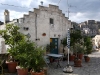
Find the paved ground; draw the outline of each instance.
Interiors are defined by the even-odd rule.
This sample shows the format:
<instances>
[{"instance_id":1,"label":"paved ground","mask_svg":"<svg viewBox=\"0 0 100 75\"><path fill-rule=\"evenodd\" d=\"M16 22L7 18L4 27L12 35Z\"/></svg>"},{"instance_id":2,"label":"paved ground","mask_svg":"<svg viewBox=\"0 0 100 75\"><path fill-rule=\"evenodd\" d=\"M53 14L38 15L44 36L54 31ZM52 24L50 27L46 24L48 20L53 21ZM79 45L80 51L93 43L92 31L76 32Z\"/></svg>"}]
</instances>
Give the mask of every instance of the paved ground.
<instances>
[{"instance_id":1,"label":"paved ground","mask_svg":"<svg viewBox=\"0 0 100 75\"><path fill-rule=\"evenodd\" d=\"M90 62L86 63L84 60L84 59L83 57L82 63L82 67L74 67L73 64L75 63L71 62L70 61L70 65L71 65L73 69L73 73L65 73L63 72L63 68L67 65L67 61L61 61L60 63L62 67L60 68L55 69L57 68L55 68L56 62L54 62L51 66L50 64L50 68L48 70L48 75L100 75L100 52L98 51L99 52L94 52L88 56L90 56Z\"/></svg>"},{"instance_id":2,"label":"paved ground","mask_svg":"<svg viewBox=\"0 0 100 75\"><path fill-rule=\"evenodd\" d=\"M82 60L82 67L74 67L74 63L72 62L70 62L70 66L71 65L73 69L73 73L65 73L63 72L63 68L65 68L67 64L67 61L61 61L60 63L62 67L61 68L57 68L56 70L55 66L56 68L56 62L55 62L51 65L50 66L48 69L48 75L100 75L100 51L96 52L94 52L88 56L90 57L90 62L86 63L84 60L84 57ZM16 73L13 74L9 73L11 74L7 73L3 75L17 75L17 73L15 74ZM30 74L29 73L29 75L30 75Z\"/></svg>"}]
</instances>

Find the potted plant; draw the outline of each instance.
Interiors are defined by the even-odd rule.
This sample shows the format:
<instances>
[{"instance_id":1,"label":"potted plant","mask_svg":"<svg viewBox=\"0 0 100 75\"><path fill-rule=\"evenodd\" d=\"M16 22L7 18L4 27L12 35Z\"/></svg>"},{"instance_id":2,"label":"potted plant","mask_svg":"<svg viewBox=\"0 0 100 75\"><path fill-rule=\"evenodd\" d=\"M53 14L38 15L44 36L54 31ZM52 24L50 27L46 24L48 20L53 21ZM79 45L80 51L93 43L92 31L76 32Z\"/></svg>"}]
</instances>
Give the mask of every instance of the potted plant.
<instances>
[{"instance_id":1,"label":"potted plant","mask_svg":"<svg viewBox=\"0 0 100 75\"><path fill-rule=\"evenodd\" d=\"M22 42L21 40L18 46L16 46L17 54L15 58L15 59L19 60L19 63L17 67L16 67L18 74L19 75L27 75L28 71L28 69L31 69L31 71L30 71L32 75L40 74L44 75L44 69L43 69L45 62L43 57L44 55L45 48L41 47L38 47L34 42L23 40Z\"/></svg>"},{"instance_id":2,"label":"potted plant","mask_svg":"<svg viewBox=\"0 0 100 75\"><path fill-rule=\"evenodd\" d=\"M77 57L82 60L84 51L84 45L82 45L78 43L77 52Z\"/></svg>"},{"instance_id":3,"label":"potted plant","mask_svg":"<svg viewBox=\"0 0 100 75\"><path fill-rule=\"evenodd\" d=\"M80 58L75 57L74 63L74 67L81 67L82 66L81 62L82 64L82 60L78 59Z\"/></svg>"},{"instance_id":4,"label":"potted plant","mask_svg":"<svg viewBox=\"0 0 100 75\"><path fill-rule=\"evenodd\" d=\"M43 56L43 54L45 50L45 49L40 48L42 47L35 47L33 51L34 54L32 54L31 62L30 67L32 68L30 72L31 72L31 75L44 75L44 71L43 68L45 64Z\"/></svg>"},{"instance_id":5,"label":"potted plant","mask_svg":"<svg viewBox=\"0 0 100 75\"><path fill-rule=\"evenodd\" d=\"M84 42L85 48L84 53L85 55L84 56L85 62L89 62L90 60L90 56L89 58L88 54L91 54L93 45L92 46L91 38L87 36L84 37Z\"/></svg>"},{"instance_id":6,"label":"potted plant","mask_svg":"<svg viewBox=\"0 0 100 75\"><path fill-rule=\"evenodd\" d=\"M17 63L15 61L16 51L15 47L18 45L21 40L23 40L24 37L23 36L19 31L19 27L12 24L8 24L7 23L6 28L5 30L0 30L0 34L4 39L7 46L8 44L9 48L7 49L8 53L8 57L9 56L7 61L5 62L8 64L8 68L9 72L16 72L16 67Z\"/></svg>"},{"instance_id":7,"label":"potted plant","mask_svg":"<svg viewBox=\"0 0 100 75\"><path fill-rule=\"evenodd\" d=\"M82 60L80 58L79 60L78 51L81 50L79 43L76 43L74 48L76 52L76 56L74 62L74 66L77 67L81 67L82 65L81 66Z\"/></svg>"},{"instance_id":8,"label":"potted plant","mask_svg":"<svg viewBox=\"0 0 100 75\"><path fill-rule=\"evenodd\" d=\"M75 57L75 55L73 53L74 50L75 51L73 47L71 45L70 49L72 53L71 55L70 53L69 60L70 61L74 61ZM75 53L76 52L74 52L74 53Z\"/></svg>"},{"instance_id":9,"label":"potted plant","mask_svg":"<svg viewBox=\"0 0 100 75\"><path fill-rule=\"evenodd\" d=\"M28 41L24 40L20 42L18 46L16 46L16 48L17 52L16 50L17 54L15 57L15 60L16 58L19 62L17 67L16 67L18 74L19 75L27 75L28 74L28 70L30 67L31 61L33 61L32 57L33 58L35 58L34 55L35 55L34 51L35 47L35 43L34 43L30 41ZM31 64L31 66L32 66L32 65Z\"/></svg>"}]
</instances>

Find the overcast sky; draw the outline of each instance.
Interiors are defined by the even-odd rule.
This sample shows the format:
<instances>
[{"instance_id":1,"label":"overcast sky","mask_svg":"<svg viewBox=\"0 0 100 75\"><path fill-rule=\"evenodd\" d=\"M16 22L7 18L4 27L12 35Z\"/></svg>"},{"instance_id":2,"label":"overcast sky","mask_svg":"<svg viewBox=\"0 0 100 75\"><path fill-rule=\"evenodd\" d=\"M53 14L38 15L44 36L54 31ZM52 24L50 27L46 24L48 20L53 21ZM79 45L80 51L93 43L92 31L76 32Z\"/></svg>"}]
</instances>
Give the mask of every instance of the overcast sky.
<instances>
[{"instance_id":1,"label":"overcast sky","mask_svg":"<svg viewBox=\"0 0 100 75\"><path fill-rule=\"evenodd\" d=\"M58 0L0 0L0 21L4 21L4 13L3 13L5 9L8 9L10 12L10 20L18 18L23 17L23 14L27 14L29 10L30 11L33 11L33 8L37 8L39 7L37 6L42 4L39 2L43 1L43 5L48 7L50 5L48 4L58 5L59 7L63 12L64 13L66 14L66 17L68 17L68 13L67 10L68 12L67 0L60 0L62 1ZM77 23L83 22L89 20L93 20L100 21L100 0L68 0L69 6L69 11L70 11L69 15L69 19L72 21L79 22ZM7 6L9 5L15 5L13 6ZM4 4L9 4L7 5L2 5ZM20 7L15 7L17 6L22 6ZM26 8L21 8L21 7L25 7Z\"/></svg>"}]
</instances>

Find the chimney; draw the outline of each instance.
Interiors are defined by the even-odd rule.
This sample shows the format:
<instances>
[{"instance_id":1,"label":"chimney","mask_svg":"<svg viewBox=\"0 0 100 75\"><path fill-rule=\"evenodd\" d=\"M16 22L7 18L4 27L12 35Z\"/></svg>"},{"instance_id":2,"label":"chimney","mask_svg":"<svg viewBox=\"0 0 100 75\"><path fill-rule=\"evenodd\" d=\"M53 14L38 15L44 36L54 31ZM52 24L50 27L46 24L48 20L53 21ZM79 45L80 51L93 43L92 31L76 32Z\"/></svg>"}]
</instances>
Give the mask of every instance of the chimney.
<instances>
[{"instance_id":1,"label":"chimney","mask_svg":"<svg viewBox=\"0 0 100 75\"><path fill-rule=\"evenodd\" d=\"M9 22L10 21L9 16L9 11L6 9L5 8L4 15L4 22L5 24Z\"/></svg>"}]
</instances>

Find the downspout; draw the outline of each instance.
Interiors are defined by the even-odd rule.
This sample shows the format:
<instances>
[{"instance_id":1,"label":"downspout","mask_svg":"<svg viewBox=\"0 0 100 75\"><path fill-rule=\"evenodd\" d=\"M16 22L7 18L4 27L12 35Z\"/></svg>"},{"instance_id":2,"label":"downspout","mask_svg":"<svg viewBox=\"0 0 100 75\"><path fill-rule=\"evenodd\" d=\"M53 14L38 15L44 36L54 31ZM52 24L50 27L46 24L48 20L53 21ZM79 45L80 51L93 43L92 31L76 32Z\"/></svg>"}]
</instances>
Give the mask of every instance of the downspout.
<instances>
[{"instance_id":1,"label":"downspout","mask_svg":"<svg viewBox=\"0 0 100 75\"><path fill-rule=\"evenodd\" d=\"M37 41L37 14L35 12L35 29L36 39L35 40ZM36 42L36 43L37 43L38 42Z\"/></svg>"}]
</instances>

